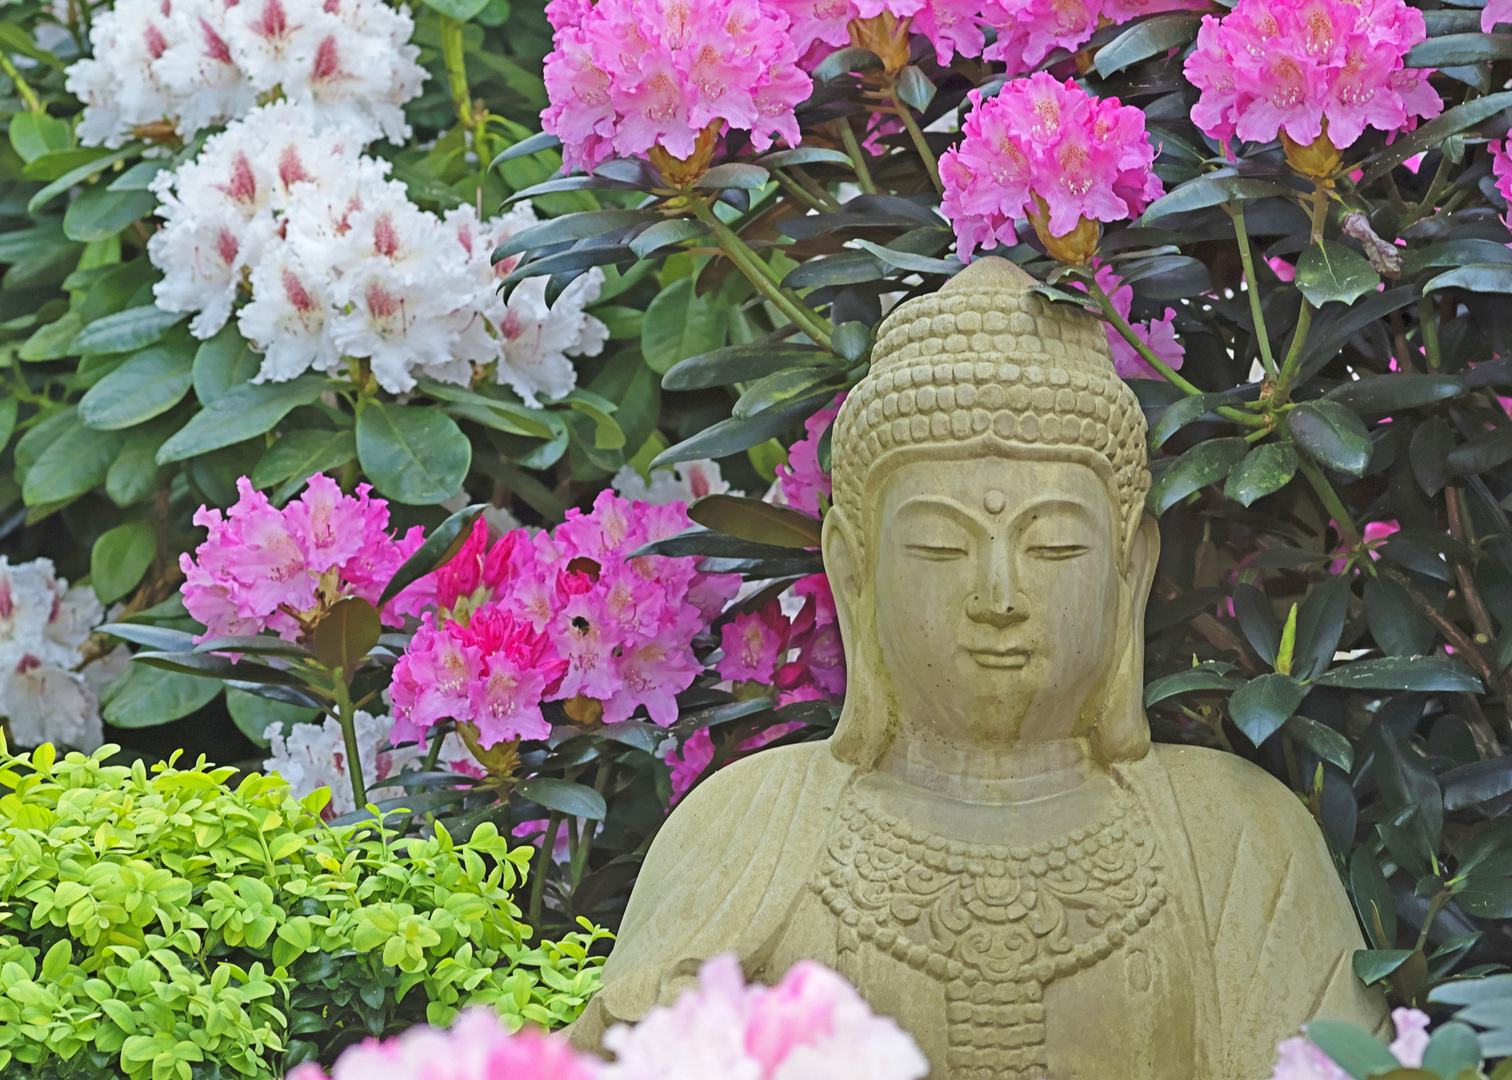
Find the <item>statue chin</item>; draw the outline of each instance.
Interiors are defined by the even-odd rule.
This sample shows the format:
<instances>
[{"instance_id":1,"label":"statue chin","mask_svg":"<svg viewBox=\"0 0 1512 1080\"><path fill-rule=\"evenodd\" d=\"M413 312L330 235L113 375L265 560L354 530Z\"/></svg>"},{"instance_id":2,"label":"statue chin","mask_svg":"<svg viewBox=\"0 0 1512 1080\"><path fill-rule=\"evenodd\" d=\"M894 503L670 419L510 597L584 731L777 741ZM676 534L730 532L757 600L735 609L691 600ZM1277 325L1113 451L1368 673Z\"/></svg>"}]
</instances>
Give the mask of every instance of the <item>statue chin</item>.
<instances>
[{"instance_id":1,"label":"statue chin","mask_svg":"<svg viewBox=\"0 0 1512 1080\"><path fill-rule=\"evenodd\" d=\"M648 852L596 997L571 1032L578 1045L596 1048L606 1026L674 1000L706 958L733 951L752 977L773 983L802 958L833 966L917 1039L941 1080L1253 1080L1273 1061L1275 1044L1315 1017L1383 1025L1385 1002L1354 979L1350 959L1364 943L1320 832L1300 801L1268 774L1231 753L1151 744L1142 708L1143 614L1158 551L1158 534L1142 508L1149 481L1139 403L1115 375L1101 326L1082 310L1048 303L1014 265L991 257L974 263L937 294L903 303L881 327L870 371L843 405L833 434L834 504L824 524L824 553L846 649L849 696L832 739L760 752L714 775L677 806Z\"/></svg>"}]
</instances>

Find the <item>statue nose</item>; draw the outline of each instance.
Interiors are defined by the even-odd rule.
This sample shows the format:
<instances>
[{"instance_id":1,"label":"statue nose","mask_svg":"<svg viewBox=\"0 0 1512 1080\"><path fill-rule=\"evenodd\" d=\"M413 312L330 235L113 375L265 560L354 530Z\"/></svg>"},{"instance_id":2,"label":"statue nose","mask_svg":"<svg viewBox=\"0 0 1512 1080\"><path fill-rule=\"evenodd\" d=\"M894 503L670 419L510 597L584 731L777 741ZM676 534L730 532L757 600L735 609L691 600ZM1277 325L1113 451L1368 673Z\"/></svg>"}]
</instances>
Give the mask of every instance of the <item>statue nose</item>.
<instances>
[{"instance_id":1,"label":"statue nose","mask_svg":"<svg viewBox=\"0 0 1512 1080\"><path fill-rule=\"evenodd\" d=\"M976 590L968 597L966 608L968 617L975 621L1001 628L1026 617L1022 600L1019 596L1011 564L1011 556L1006 544L990 544L984 554L984 560Z\"/></svg>"}]
</instances>

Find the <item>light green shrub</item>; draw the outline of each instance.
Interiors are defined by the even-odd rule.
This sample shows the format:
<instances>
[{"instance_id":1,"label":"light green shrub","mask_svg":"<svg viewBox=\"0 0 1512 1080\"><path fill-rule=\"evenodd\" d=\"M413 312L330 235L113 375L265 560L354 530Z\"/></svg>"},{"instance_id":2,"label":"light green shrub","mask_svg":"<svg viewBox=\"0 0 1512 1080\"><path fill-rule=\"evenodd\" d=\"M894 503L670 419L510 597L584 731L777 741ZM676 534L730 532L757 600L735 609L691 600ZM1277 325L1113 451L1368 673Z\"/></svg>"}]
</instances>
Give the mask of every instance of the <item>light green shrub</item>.
<instances>
[{"instance_id":1,"label":"light green shrub","mask_svg":"<svg viewBox=\"0 0 1512 1080\"><path fill-rule=\"evenodd\" d=\"M481 824L463 844L438 827L429 839L402 839L374 826L330 827L319 818L327 791L296 802L280 777L247 776L234 791L224 785L233 769L106 764L116 747L57 760L51 745L17 757L0 746L0 1069L0 1080L65 1080L116 1076L140 1080L202 1080L276 1076L303 1059L329 1060L352 1040L396 1032L416 1022L448 1023L465 1003L491 1003L511 1024L561 1025L576 1016L598 985L598 964L586 951L603 932L594 930L532 947L510 892L521 883L533 850L510 847L492 824Z\"/></svg>"}]
</instances>

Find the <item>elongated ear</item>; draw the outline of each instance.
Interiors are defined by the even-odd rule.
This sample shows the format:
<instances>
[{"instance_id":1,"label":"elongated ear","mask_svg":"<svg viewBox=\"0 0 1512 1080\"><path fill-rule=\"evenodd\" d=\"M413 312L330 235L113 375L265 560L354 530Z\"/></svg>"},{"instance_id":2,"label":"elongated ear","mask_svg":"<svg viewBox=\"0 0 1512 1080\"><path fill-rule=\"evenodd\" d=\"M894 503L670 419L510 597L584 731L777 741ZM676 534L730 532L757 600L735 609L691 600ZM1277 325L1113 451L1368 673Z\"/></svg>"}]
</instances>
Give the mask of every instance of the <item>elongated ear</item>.
<instances>
[{"instance_id":1,"label":"elongated ear","mask_svg":"<svg viewBox=\"0 0 1512 1080\"><path fill-rule=\"evenodd\" d=\"M839 509L832 507L826 514L822 529L821 550L826 572L835 601L843 640L848 646L852 639L850 632L860 593L861 569L851 526Z\"/></svg>"},{"instance_id":2,"label":"elongated ear","mask_svg":"<svg viewBox=\"0 0 1512 1080\"><path fill-rule=\"evenodd\" d=\"M1134 602L1133 616L1139 637L1142 643L1145 611L1159 558L1161 545L1158 522L1152 515L1145 513L1133 538L1124 576Z\"/></svg>"},{"instance_id":3,"label":"elongated ear","mask_svg":"<svg viewBox=\"0 0 1512 1080\"><path fill-rule=\"evenodd\" d=\"M1144 617L1160 549L1159 525L1152 516L1145 513L1134 535L1123 575L1119 635L1123 639L1100 718L1096 726L1095 755L1104 763L1139 760L1148 752L1150 741L1149 729L1143 706Z\"/></svg>"}]
</instances>

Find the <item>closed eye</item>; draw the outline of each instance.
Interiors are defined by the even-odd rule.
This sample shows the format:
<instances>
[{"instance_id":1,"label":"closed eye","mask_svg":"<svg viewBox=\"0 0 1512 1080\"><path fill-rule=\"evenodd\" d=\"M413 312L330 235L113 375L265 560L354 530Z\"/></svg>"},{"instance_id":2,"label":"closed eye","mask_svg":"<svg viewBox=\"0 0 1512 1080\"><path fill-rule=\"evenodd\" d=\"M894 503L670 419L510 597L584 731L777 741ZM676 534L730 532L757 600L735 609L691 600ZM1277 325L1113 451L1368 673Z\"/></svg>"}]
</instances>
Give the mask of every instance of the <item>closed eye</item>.
<instances>
[{"instance_id":1,"label":"closed eye","mask_svg":"<svg viewBox=\"0 0 1512 1080\"><path fill-rule=\"evenodd\" d=\"M907 544L904 549L911 555L933 561L943 561L967 557L968 552L964 548L950 545L939 545Z\"/></svg>"},{"instance_id":2,"label":"closed eye","mask_svg":"<svg viewBox=\"0 0 1512 1080\"><path fill-rule=\"evenodd\" d=\"M1078 544L1064 544L1062 545L1039 545L1028 549L1028 554L1036 558L1051 561L1059 561L1077 558L1090 550L1087 546Z\"/></svg>"}]
</instances>

